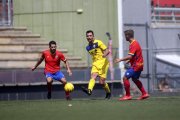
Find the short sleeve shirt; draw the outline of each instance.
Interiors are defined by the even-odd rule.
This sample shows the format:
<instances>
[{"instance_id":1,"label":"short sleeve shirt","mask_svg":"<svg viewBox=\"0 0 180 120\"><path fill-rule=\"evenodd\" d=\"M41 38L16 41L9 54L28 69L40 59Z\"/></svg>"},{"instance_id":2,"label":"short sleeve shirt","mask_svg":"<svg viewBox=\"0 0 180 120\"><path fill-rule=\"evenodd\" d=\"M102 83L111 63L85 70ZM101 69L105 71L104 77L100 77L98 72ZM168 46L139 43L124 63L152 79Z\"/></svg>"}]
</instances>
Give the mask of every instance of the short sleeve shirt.
<instances>
[{"instance_id":1,"label":"short sleeve shirt","mask_svg":"<svg viewBox=\"0 0 180 120\"><path fill-rule=\"evenodd\" d=\"M92 57L93 62L98 62L96 61L107 59L101 56L103 56L103 51L108 48L106 46L101 40L97 40L95 39L93 43L94 44L89 44L86 48L86 49Z\"/></svg>"},{"instance_id":2,"label":"short sleeve shirt","mask_svg":"<svg viewBox=\"0 0 180 120\"><path fill-rule=\"evenodd\" d=\"M129 46L129 51L128 55L132 55L132 59L130 61L131 66L134 70L135 71L142 71L143 69L143 59L142 50L139 44L136 40L133 40L131 44Z\"/></svg>"},{"instance_id":3,"label":"short sleeve shirt","mask_svg":"<svg viewBox=\"0 0 180 120\"><path fill-rule=\"evenodd\" d=\"M45 73L55 73L60 70L60 63L61 61L65 61L66 59L64 55L59 51L56 50L56 52L53 56L50 52L50 50L45 50L44 52L43 50L42 56L44 57L45 61L45 70L44 68Z\"/></svg>"}]
</instances>

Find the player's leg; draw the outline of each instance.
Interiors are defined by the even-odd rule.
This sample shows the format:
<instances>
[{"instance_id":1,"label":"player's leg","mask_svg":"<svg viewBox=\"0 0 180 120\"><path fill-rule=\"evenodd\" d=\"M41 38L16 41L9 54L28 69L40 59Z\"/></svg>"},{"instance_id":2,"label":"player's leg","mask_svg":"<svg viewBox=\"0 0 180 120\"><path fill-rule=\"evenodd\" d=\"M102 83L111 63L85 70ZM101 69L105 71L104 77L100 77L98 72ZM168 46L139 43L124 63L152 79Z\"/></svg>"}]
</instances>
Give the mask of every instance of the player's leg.
<instances>
[{"instance_id":1,"label":"player's leg","mask_svg":"<svg viewBox=\"0 0 180 120\"><path fill-rule=\"evenodd\" d=\"M62 83L63 84L63 88L65 86L67 82L65 77L63 73L61 71L57 71L59 72L56 72L53 78L54 79ZM65 90L65 96L67 100L71 100L70 93L71 92L66 92Z\"/></svg>"},{"instance_id":2,"label":"player's leg","mask_svg":"<svg viewBox=\"0 0 180 120\"><path fill-rule=\"evenodd\" d=\"M91 95L94 87L95 85L95 81L98 75L98 71L96 66L92 66L91 73L91 78L88 85L88 88L86 88L83 86L81 86L83 93L84 91L87 95Z\"/></svg>"},{"instance_id":3,"label":"player's leg","mask_svg":"<svg viewBox=\"0 0 180 120\"><path fill-rule=\"evenodd\" d=\"M124 88L126 93L125 96L124 96L118 100L131 100L132 98L130 94L130 84L129 80L133 75L134 72L133 69L129 68L131 69L129 69L126 71L124 76L123 79Z\"/></svg>"},{"instance_id":4,"label":"player's leg","mask_svg":"<svg viewBox=\"0 0 180 120\"><path fill-rule=\"evenodd\" d=\"M70 93L71 92L65 91L65 95L67 100L71 100ZM63 78L62 77L61 82L63 84L63 88L67 83L67 82L65 78Z\"/></svg>"},{"instance_id":5,"label":"player's leg","mask_svg":"<svg viewBox=\"0 0 180 120\"><path fill-rule=\"evenodd\" d=\"M52 79L52 74L50 73L46 73L46 78L48 91L47 96L48 99L51 99L52 85L53 80Z\"/></svg>"},{"instance_id":6,"label":"player's leg","mask_svg":"<svg viewBox=\"0 0 180 120\"><path fill-rule=\"evenodd\" d=\"M105 78L101 77L100 78L99 83L102 85L106 93L105 99L110 99L111 97L111 92L109 86L105 81Z\"/></svg>"},{"instance_id":7,"label":"player's leg","mask_svg":"<svg viewBox=\"0 0 180 120\"><path fill-rule=\"evenodd\" d=\"M84 92L88 95L91 95L94 87L95 85L95 79L96 79L98 75L99 74L95 72L91 74L91 78L88 85L88 89L83 86L81 86L81 87L83 91Z\"/></svg>"},{"instance_id":8,"label":"player's leg","mask_svg":"<svg viewBox=\"0 0 180 120\"><path fill-rule=\"evenodd\" d=\"M88 90L90 90L92 92L95 85L95 79L97 78L98 74L99 73L92 73L91 76L91 78L88 85Z\"/></svg>"},{"instance_id":9,"label":"player's leg","mask_svg":"<svg viewBox=\"0 0 180 120\"><path fill-rule=\"evenodd\" d=\"M130 83L128 78L124 76L123 79L124 88L126 93L125 94L122 98L118 99L121 100L131 100L132 98L130 94Z\"/></svg>"},{"instance_id":10,"label":"player's leg","mask_svg":"<svg viewBox=\"0 0 180 120\"><path fill-rule=\"evenodd\" d=\"M140 70L139 72L135 72L134 76L132 78L133 83L134 82L141 92L142 94L143 95L138 98L139 100L148 98L149 96L149 95L144 88L143 84L142 83L139 79L141 72Z\"/></svg>"},{"instance_id":11,"label":"player's leg","mask_svg":"<svg viewBox=\"0 0 180 120\"><path fill-rule=\"evenodd\" d=\"M106 97L104 98L109 99L110 99L111 95L111 92L109 86L105 81L106 79L109 66L109 62L107 61L105 61L102 67L103 68L99 70L99 74L100 78L99 82L103 87L106 92Z\"/></svg>"}]
</instances>

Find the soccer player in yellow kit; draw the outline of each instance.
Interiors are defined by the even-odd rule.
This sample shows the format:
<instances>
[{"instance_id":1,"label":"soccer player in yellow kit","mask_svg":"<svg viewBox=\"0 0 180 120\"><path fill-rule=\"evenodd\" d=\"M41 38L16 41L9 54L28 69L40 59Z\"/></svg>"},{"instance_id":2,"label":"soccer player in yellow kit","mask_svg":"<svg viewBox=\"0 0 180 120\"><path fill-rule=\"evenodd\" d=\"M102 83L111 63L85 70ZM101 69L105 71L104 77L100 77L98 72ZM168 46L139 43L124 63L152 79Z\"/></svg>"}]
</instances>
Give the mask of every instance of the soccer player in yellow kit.
<instances>
[{"instance_id":1,"label":"soccer player in yellow kit","mask_svg":"<svg viewBox=\"0 0 180 120\"><path fill-rule=\"evenodd\" d=\"M84 92L89 95L91 95L94 87L96 78L99 77L99 82L103 87L106 92L106 99L110 99L111 95L111 92L109 86L105 81L106 79L107 73L109 66L109 62L107 58L106 57L109 53L109 51L105 44L100 40L98 40L94 38L94 34L92 30L88 30L86 33L86 36L87 40L89 43L86 48L86 49L92 57L92 65L91 74L91 78L88 85L88 89L83 86L81 87L83 91Z\"/></svg>"}]
</instances>

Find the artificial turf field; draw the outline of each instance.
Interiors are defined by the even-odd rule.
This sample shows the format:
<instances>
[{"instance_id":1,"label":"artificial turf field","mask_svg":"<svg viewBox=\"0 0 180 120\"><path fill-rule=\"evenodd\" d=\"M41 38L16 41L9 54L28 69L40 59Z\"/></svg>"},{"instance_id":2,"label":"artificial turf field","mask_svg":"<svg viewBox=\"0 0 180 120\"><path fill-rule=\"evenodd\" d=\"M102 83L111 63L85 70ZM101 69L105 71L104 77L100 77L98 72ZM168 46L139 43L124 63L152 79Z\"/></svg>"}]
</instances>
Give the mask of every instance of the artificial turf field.
<instances>
[{"instance_id":1,"label":"artificial turf field","mask_svg":"<svg viewBox=\"0 0 180 120\"><path fill-rule=\"evenodd\" d=\"M60 100L34 100L28 101L30 100L24 101L0 101L0 120L180 120L180 97L150 97L149 99L140 101L138 100L120 101L116 100L119 98L113 98L110 100L104 100L100 98L94 99L73 99L72 101ZM72 106L67 106L72 103Z\"/></svg>"}]
</instances>

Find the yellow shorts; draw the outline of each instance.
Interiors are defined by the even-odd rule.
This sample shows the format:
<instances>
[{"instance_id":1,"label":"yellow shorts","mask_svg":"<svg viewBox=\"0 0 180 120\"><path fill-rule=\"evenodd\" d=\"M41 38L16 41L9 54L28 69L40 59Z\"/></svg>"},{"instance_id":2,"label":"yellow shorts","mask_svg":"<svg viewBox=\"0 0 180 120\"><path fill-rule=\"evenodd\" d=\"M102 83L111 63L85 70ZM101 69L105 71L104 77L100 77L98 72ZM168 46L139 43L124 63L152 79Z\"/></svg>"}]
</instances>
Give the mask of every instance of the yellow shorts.
<instances>
[{"instance_id":1,"label":"yellow shorts","mask_svg":"<svg viewBox=\"0 0 180 120\"><path fill-rule=\"evenodd\" d=\"M109 62L106 58L106 60L94 62L92 66L91 73L91 74L94 73L98 73L98 77L99 76L103 78L106 78L107 76L107 74L109 66Z\"/></svg>"}]
</instances>

